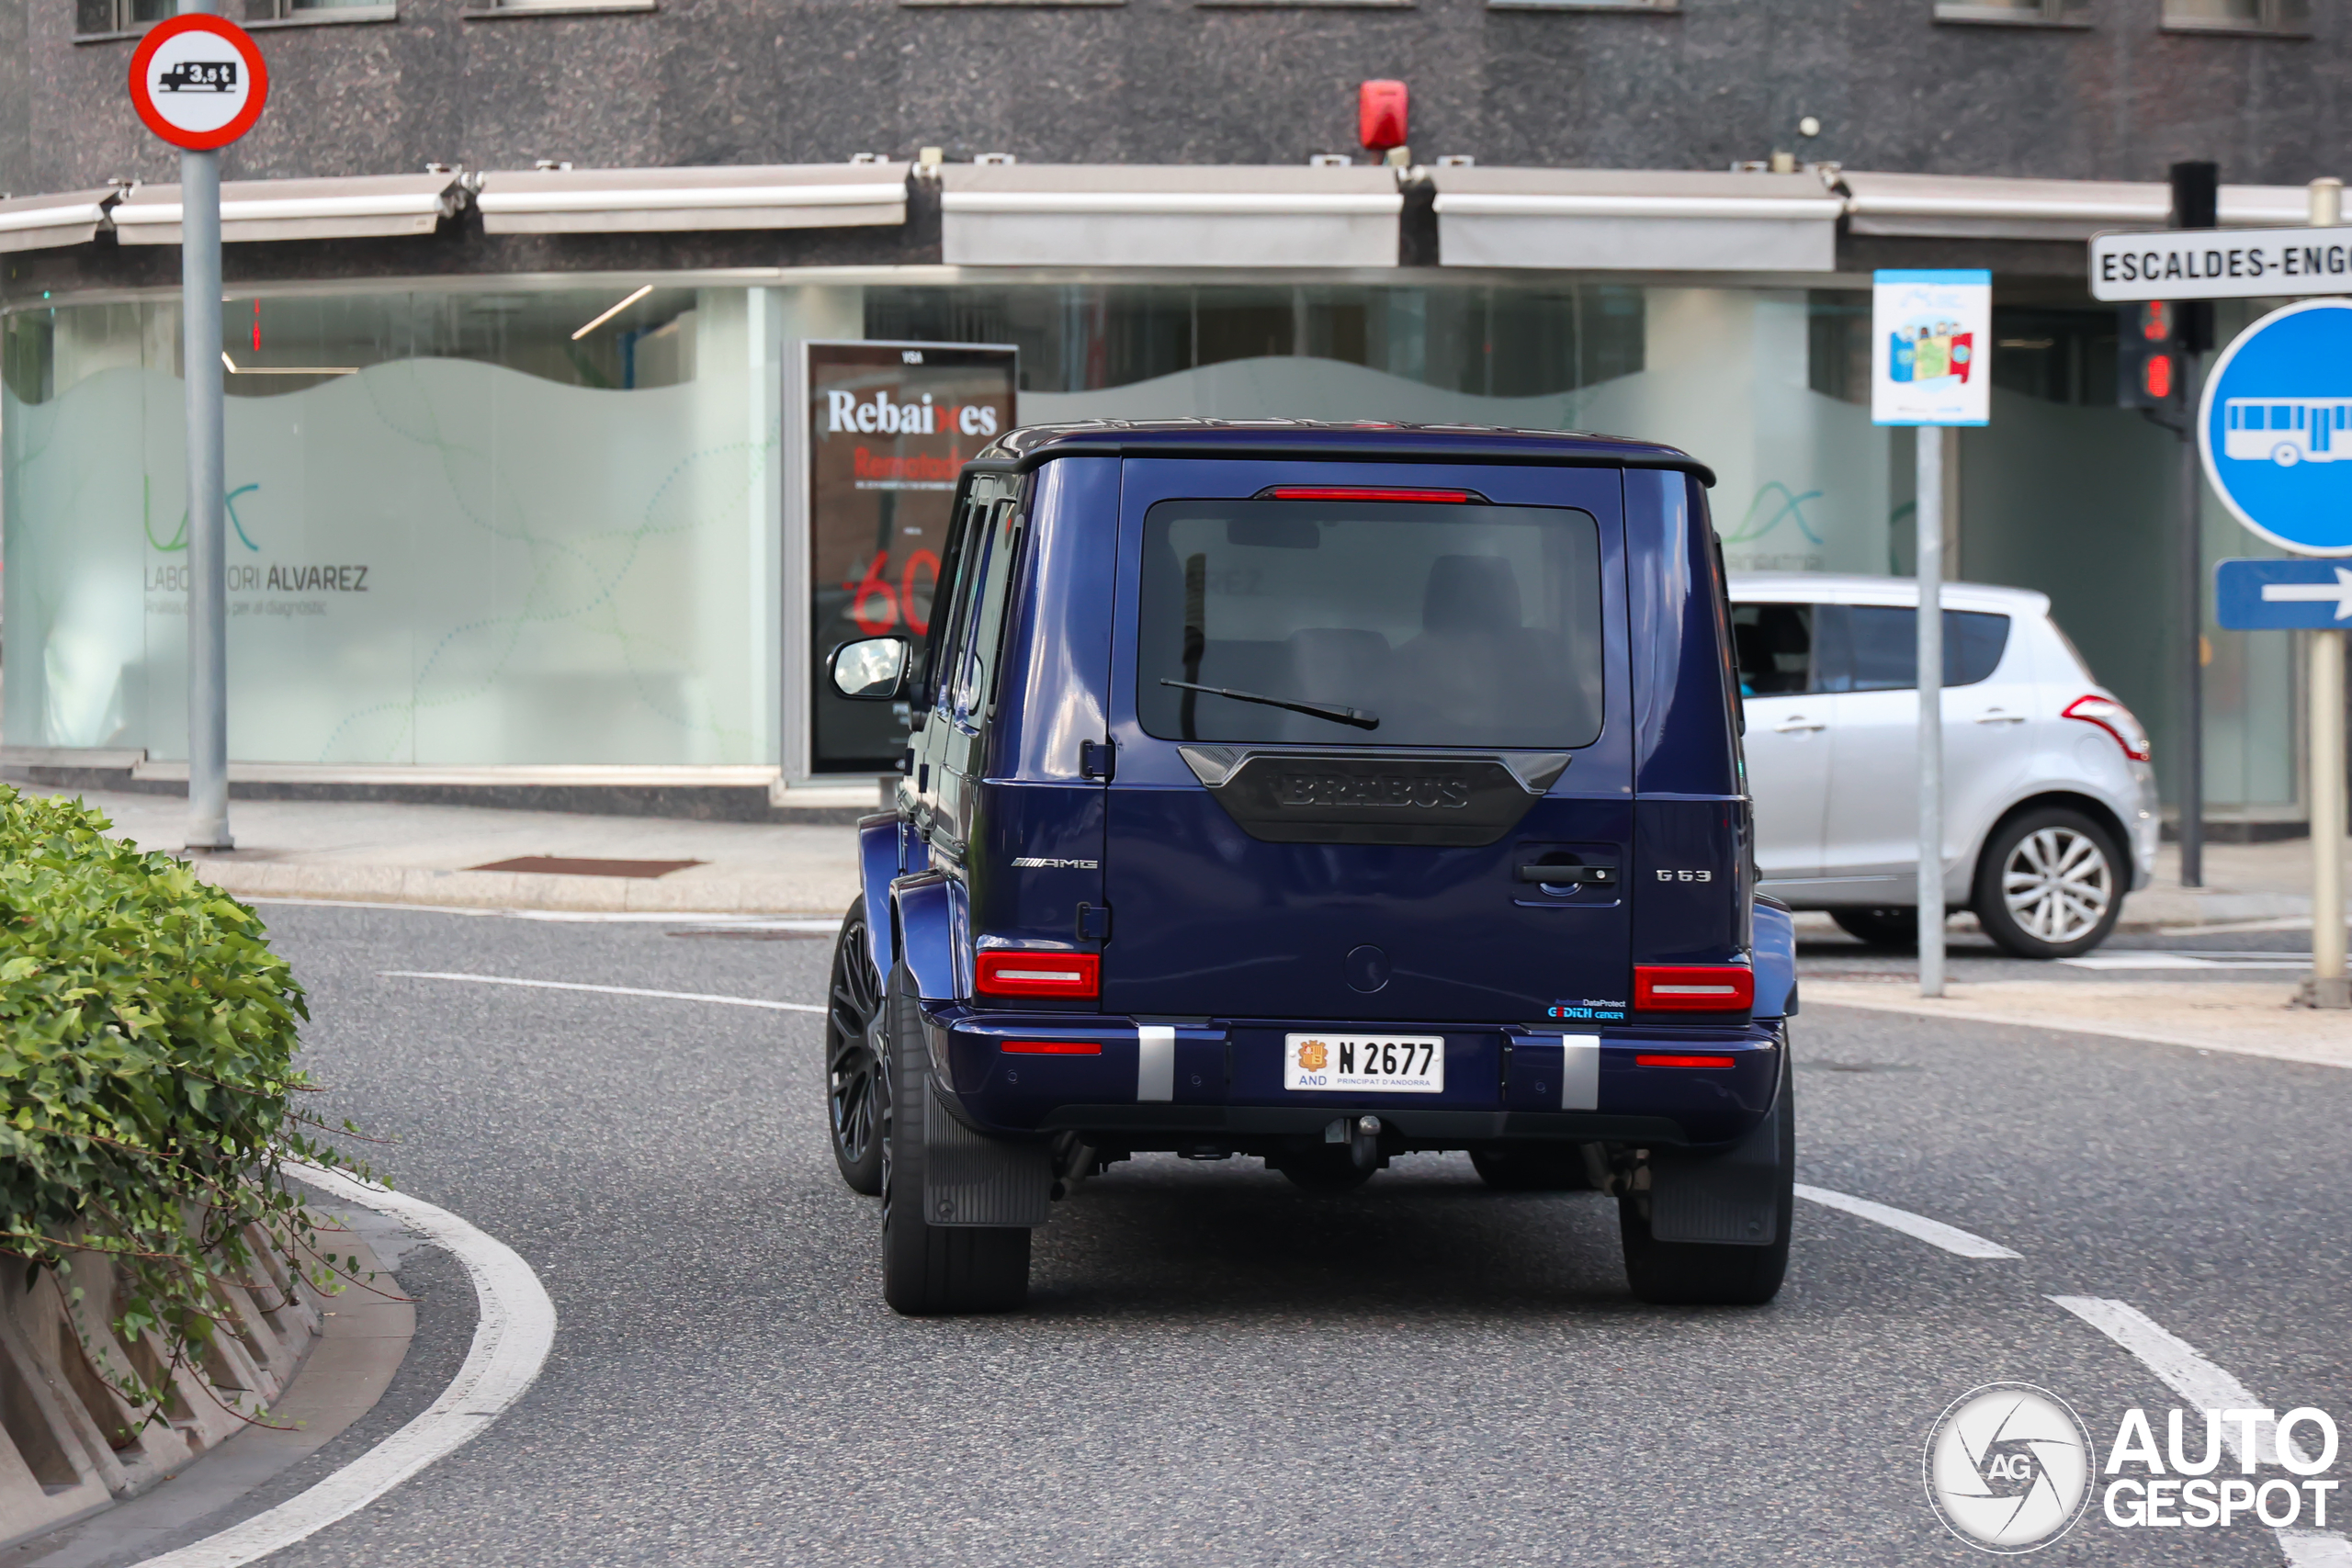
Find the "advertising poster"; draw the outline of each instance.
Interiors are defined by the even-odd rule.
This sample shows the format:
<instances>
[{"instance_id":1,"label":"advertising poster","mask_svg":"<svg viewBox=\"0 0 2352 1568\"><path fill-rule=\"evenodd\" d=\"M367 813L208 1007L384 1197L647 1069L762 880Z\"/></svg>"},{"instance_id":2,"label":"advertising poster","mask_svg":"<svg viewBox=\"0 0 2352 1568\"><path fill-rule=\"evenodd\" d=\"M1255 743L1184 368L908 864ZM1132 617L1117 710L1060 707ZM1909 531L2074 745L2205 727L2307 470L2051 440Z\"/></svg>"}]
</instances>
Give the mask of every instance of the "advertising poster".
<instances>
[{"instance_id":1,"label":"advertising poster","mask_svg":"<svg viewBox=\"0 0 2352 1568\"><path fill-rule=\"evenodd\" d=\"M959 467L997 435L1012 427L1017 359L1012 347L956 344L811 342L806 344L811 577L812 772L876 773L892 770L905 745L909 722L894 704L846 702L832 690L828 667L831 652L845 642L891 634L920 641L928 630Z\"/></svg>"},{"instance_id":2,"label":"advertising poster","mask_svg":"<svg viewBox=\"0 0 2352 1568\"><path fill-rule=\"evenodd\" d=\"M1990 408L1991 274L1982 269L1881 270L1873 277L1872 420L1881 425L1981 425L1988 423Z\"/></svg>"}]
</instances>

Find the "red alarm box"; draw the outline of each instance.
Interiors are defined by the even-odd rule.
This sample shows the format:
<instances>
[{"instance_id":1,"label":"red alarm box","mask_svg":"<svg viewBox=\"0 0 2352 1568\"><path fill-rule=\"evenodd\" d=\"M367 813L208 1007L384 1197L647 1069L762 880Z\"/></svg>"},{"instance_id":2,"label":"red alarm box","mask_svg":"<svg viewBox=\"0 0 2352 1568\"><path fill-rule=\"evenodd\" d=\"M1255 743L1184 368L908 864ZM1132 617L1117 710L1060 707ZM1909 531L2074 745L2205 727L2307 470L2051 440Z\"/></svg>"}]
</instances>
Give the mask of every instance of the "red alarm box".
<instances>
[{"instance_id":1,"label":"red alarm box","mask_svg":"<svg viewBox=\"0 0 2352 1568\"><path fill-rule=\"evenodd\" d=\"M1370 80L1360 84L1360 139L1362 145L1378 154L1408 142L1408 88L1404 82L1394 80Z\"/></svg>"}]
</instances>

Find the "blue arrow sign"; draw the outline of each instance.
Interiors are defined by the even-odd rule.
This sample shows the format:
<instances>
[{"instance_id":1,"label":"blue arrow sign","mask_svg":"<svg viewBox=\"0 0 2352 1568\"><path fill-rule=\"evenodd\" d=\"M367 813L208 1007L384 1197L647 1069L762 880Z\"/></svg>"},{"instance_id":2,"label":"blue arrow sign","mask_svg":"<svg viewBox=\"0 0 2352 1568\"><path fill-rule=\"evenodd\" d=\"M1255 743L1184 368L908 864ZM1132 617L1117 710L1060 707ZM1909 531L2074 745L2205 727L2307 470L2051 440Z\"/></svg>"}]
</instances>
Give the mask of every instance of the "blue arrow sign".
<instances>
[{"instance_id":1,"label":"blue arrow sign","mask_svg":"<svg viewBox=\"0 0 2352 1568\"><path fill-rule=\"evenodd\" d=\"M2262 318L2236 338L2219 357L2204 389L2198 427L2205 473L2217 493L2243 525L2264 538L2300 556L2352 556L2352 300L2327 299L2294 304Z\"/></svg>"},{"instance_id":2,"label":"blue arrow sign","mask_svg":"<svg viewBox=\"0 0 2352 1568\"><path fill-rule=\"evenodd\" d=\"M2216 563L2216 615L2219 626L2230 629L2342 628L2352 625L2352 568L2324 560L2230 559Z\"/></svg>"}]
</instances>

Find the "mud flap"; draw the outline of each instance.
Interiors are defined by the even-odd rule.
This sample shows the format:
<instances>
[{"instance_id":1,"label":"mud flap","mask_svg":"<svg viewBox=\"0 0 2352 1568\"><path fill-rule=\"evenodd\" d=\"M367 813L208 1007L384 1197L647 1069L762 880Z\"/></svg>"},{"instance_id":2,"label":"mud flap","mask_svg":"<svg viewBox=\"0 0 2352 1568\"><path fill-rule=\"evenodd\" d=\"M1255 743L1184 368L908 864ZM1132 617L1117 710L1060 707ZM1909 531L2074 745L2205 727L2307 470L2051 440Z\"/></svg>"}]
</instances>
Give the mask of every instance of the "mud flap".
<instances>
[{"instance_id":1,"label":"mud flap","mask_svg":"<svg viewBox=\"0 0 2352 1568\"><path fill-rule=\"evenodd\" d=\"M1054 1174L1050 1148L1045 1142L1016 1142L989 1137L969 1127L948 1108L933 1080L925 1096L924 1137L924 1218L934 1226L1035 1227L1047 1223Z\"/></svg>"},{"instance_id":2,"label":"mud flap","mask_svg":"<svg viewBox=\"0 0 2352 1568\"><path fill-rule=\"evenodd\" d=\"M1784 1047L1781 1080L1774 1106L1745 1138L1725 1150L1701 1152L1664 1148L1651 1151L1649 1234L1657 1242L1770 1246L1779 1240L1778 1221L1782 1197L1793 1177L1793 1142L1790 1126L1787 1058Z\"/></svg>"}]
</instances>

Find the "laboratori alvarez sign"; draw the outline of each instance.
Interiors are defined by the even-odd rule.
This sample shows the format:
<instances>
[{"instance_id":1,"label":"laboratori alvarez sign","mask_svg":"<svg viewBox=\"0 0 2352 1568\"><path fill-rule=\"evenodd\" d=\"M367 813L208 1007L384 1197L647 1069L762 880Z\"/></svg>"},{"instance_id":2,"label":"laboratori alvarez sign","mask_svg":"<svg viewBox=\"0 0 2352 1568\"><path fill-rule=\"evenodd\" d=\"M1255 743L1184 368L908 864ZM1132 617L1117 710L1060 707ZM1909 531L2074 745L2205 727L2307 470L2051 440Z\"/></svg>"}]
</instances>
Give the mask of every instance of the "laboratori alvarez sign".
<instances>
[{"instance_id":1,"label":"laboratori alvarez sign","mask_svg":"<svg viewBox=\"0 0 2352 1568\"><path fill-rule=\"evenodd\" d=\"M2123 1412L2103 1453L2082 1417L2060 1395L2030 1383L1997 1382L1967 1391L1944 1410L1929 1430L1922 1461L1928 1502L1950 1531L1972 1547L1996 1554L2030 1553L2052 1543L2086 1519L2091 1529L2211 1530L2254 1529L2311 1532L2338 1529L2338 1424L2324 1410L2130 1408Z\"/></svg>"},{"instance_id":2,"label":"laboratori alvarez sign","mask_svg":"<svg viewBox=\"0 0 2352 1568\"><path fill-rule=\"evenodd\" d=\"M231 527L230 559L223 572L230 617L266 616L298 618L325 615L337 599L370 592L371 563L276 559L265 542L268 530L258 515L260 483L247 483L228 492L226 509ZM190 581L187 561L187 517L184 512L170 537L160 536L151 514L144 519L148 553L142 581L148 614L184 615Z\"/></svg>"}]
</instances>

